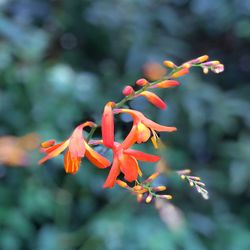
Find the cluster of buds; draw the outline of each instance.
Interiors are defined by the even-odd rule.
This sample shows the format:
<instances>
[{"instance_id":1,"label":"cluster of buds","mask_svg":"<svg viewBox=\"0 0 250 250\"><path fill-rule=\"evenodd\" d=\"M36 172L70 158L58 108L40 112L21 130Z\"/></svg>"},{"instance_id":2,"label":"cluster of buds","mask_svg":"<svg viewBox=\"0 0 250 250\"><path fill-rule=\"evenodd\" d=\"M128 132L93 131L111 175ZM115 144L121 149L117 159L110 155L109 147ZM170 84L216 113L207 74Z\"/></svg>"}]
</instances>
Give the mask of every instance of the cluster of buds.
<instances>
[{"instance_id":1,"label":"cluster of buds","mask_svg":"<svg viewBox=\"0 0 250 250\"><path fill-rule=\"evenodd\" d=\"M180 176L182 180L187 180L190 186L191 187L195 187L198 193L200 193L204 199L209 199L208 191L203 187L205 187L205 183L201 182L201 178L196 176L188 175L191 174L191 170L189 169L185 169L183 170L177 171L177 172Z\"/></svg>"},{"instance_id":2,"label":"cluster of buds","mask_svg":"<svg viewBox=\"0 0 250 250\"><path fill-rule=\"evenodd\" d=\"M41 144L41 151L46 155L38 162L41 164L65 151L64 158L64 166L66 173L73 174L77 173L80 167L82 159L86 158L95 166L102 169L109 168L110 170L106 180L103 186L105 188L111 188L116 184L132 192L137 195L137 200L149 203L155 198L168 199L172 199L171 195L158 193L166 190L165 186L153 187L152 182L160 173L155 173L145 180L141 182L138 181L138 177L144 175L139 166L138 161L153 162L159 161L161 157L156 155L148 154L131 148L135 144L141 144L147 142L150 138L156 150L158 148L159 138L157 133L162 132L175 132L177 128L159 124L146 117L143 113L133 109L124 107L127 102L138 97L145 97L149 103L160 109L164 109L168 106L159 96L154 93L154 89L164 89L174 87L180 84L176 79L189 73L190 67L202 67L205 73L209 70L218 73L223 72L224 66L217 61L208 61L208 56L205 55L186 62L178 66L170 61L164 61L162 64L172 70L166 75L162 76L167 70L163 70L153 65L153 71L160 69L157 74L152 74L151 66L147 64L147 72L151 79L155 79L152 83L144 78L138 79L135 83L139 89L135 91L134 87L129 85L124 87L122 92L124 97L120 102L108 101L105 106L102 117L101 123L97 124L91 121L87 121L77 126L71 135L65 140L59 143L54 140L47 141ZM133 118L133 126L122 142L115 140L115 120L113 116L126 113ZM189 176L185 171L180 174L183 179L187 179L191 186L195 186L198 192L202 194L205 199L208 198L207 191L203 188L205 184L200 181L199 177ZM92 148L98 145L110 149L113 153L113 158L111 162ZM97 127L101 127L102 133L102 138L95 140L92 138ZM86 139L82 134L86 127L90 127L91 130ZM121 181L118 177L122 173L124 176L125 181ZM127 182L136 183L133 188ZM160 79L156 79L158 75Z\"/></svg>"},{"instance_id":3,"label":"cluster of buds","mask_svg":"<svg viewBox=\"0 0 250 250\"><path fill-rule=\"evenodd\" d=\"M216 60L212 61L207 61L209 60L209 56L208 55L204 55L186 62L179 66L178 66L171 61L164 61L164 65L169 68L173 69L172 79L173 78L175 78L188 74L191 67L201 67L203 71L204 74L207 74L209 71L210 70L215 73L217 74L223 72L224 70L224 66L220 61Z\"/></svg>"},{"instance_id":4,"label":"cluster of buds","mask_svg":"<svg viewBox=\"0 0 250 250\"><path fill-rule=\"evenodd\" d=\"M172 195L165 194L161 194L168 188L165 186L161 185L156 187L152 186L152 182L160 175L159 171L152 174L152 175L142 182L136 181L136 184L132 187L131 187L125 182L121 180L117 179L116 182L117 185L128 190L133 194L137 196L137 201L140 202L150 203L155 199L159 198L160 199L170 200L172 199Z\"/></svg>"}]
</instances>

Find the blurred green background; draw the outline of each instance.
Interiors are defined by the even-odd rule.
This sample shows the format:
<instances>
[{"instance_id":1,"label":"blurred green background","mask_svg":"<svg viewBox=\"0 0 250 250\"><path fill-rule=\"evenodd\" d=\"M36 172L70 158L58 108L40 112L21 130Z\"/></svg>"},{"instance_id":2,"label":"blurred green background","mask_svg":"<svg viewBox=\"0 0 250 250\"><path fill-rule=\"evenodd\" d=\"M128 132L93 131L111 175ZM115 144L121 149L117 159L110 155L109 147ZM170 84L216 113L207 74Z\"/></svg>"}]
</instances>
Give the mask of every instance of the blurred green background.
<instances>
[{"instance_id":1,"label":"blurred green background","mask_svg":"<svg viewBox=\"0 0 250 250\"><path fill-rule=\"evenodd\" d=\"M109 100L119 101L123 86L132 83L143 75L143 64L150 62L160 62L167 59L172 60L178 64L204 54L225 63L225 72L218 75L213 74L203 75L200 69L192 70L191 74L181 79L181 87L158 92L168 102L168 109L162 112L151 106L143 100L132 102L131 107L141 110L159 123L176 126L179 132L161 136L167 146L164 156L173 170L189 168L206 183L211 197L204 201L200 195L177 177L160 178L158 183L169 186L168 193L175 196L171 204L166 203L162 209L156 209L154 205L138 204L134 196L117 187L111 190L103 190L102 186L108 172L97 169L84 161L79 172L73 176L64 174L62 157L51 160L40 168L36 162L41 156L35 149L25 161L28 167L8 167L9 158L0 164L0 249L6 250L29 249L47 250L82 249L137 250L180 250L184 249L197 250L209 249L250 250L250 113L250 85L250 0L244 0L105 0L0 0L0 137L10 135L20 137L32 132L39 134L41 140L54 138L60 141L68 137L75 126L85 120L99 121L103 106ZM129 124L118 123L117 139L125 135L120 131L127 131ZM138 146L138 148L152 153L152 145ZM152 174L154 166L145 165L143 169ZM3 158L6 154L6 142L2 141ZM28 149L34 148L35 138Z\"/></svg>"}]
</instances>

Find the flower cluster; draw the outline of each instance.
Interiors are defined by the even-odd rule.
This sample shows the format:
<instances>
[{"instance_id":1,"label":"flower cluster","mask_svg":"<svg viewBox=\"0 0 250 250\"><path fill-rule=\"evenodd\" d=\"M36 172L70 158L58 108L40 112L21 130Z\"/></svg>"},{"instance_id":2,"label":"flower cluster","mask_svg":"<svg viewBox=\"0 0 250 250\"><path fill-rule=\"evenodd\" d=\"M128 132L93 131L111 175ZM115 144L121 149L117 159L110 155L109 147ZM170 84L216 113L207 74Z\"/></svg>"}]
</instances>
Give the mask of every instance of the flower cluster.
<instances>
[{"instance_id":1,"label":"flower cluster","mask_svg":"<svg viewBox=\"0 0 250 250\"><path fill-rule=\"evenodd\" d=\"M55 140L51 140L41 143L41 152L47 154L39 161L40 165L49 159L57 156L61 153L66 150L64 157L64 166L66 173L75 174L79 169L82 158L86 157L92 164L99 168L111 168L103 187L106 188L111 188L116 184L128 190L137 195L137 201L144 201L149 204L154 198L171 199L171 195L161 193L166 190L166 186L153 186L152 183L159 173L155 173L145 180L140 182L138 176L142 177L143 173L137 161L156 162L160 160L160 156L149 154L136 150L132 149L133 145L147 142L150 138L156 150L158 148L159 138L157 133L162 132L176 132L176 127L162 125L153 121L140 112L129 108L124 107L127 102L143 95L153 106L162 109L166 109L166 103L157 95L152 91L155 89L162 89L174 87L181 84L176 79L189 73L191 67L198 67L202 68L204 73L208 73L209 70L216 73L223 72L224 66L218 61L208 61L208 56L205 55L186 62L178 66L171 61L164 61L163 64L170 72L166 75L162 76L167 70L155 75L154 80L157 75L161 75L161 79L157 79L152 82L144 78L139 79L134 83L137 87L137 92L132 86L126 85L122 91L124 98L119 102L110 101L105 105L100 125L98 125L91 121L87 121L76 127L71 136L63 142L55 144ZM124 113L130 115L134 121L131 129L123 141L117 141L115 138L115 116ZM113 152L113 158L111 162L93 149L97 144L107 148ZM195 177L182 174L182 178L187 179L189 183L195 185L196 189L203 194L203 184ZM97 126L101 127L102 133L100 140L93 140L92 138ZM91 127L91 131L86 139L83 135L84 127ZM125 181L120 180L121 173ZM151 73L147 67L147 72Z\"/></svg>"}]
</instances>

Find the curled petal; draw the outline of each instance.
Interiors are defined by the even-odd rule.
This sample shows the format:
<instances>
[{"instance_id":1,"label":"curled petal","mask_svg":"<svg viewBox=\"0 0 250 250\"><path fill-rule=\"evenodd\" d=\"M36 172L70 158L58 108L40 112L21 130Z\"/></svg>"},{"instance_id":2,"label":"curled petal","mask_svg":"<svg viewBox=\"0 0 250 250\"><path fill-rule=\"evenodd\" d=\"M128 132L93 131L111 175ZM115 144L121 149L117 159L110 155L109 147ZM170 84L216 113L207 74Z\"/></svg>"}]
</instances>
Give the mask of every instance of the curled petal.
<instances>
[{"instance_id":1,"label":"curled petal","mask_svg":"<svg viewBox=\"0 0 250 250\"><path fill-rule=\"evenodd\" d=\"M50 159L57 156L58 155L62 152L67 148L69 144L69 140L66 141L59 144L57 144L49 148L45 151L44 152L48 154L40 160L39 163L40 164L41 164Z\"/></svg>"},{"instance_id":2,"label":"curled petal","mask_svg":"<svg viewBox=\"0 0 250 250\"><path fill-rule=\"evenodd\" d=\"M160 156L158 156L150 154L145 153L137 150L127 149L123 151L125 152L123 153L128 154L132 156L138 160L143 161L152 162L156 162L160 160Z\"/></svg>"},{"instance_id":3,"label":"curled petal","mask_svg":"<svg viewBox=\"0 0 250 250\"><path fill-rule=\"evenodd\" d=\"M75 157L77 158L72 157L72 155L70 151L71 150L67 150L64 157L64 164L65 172L68 173L74 174L79 170L81 159L80 157Z\"/></svg>"},{"instance_id":4,"label":"curled petal","mask_svg":"<svg viewBox=\"0 0 250 250\"><path fill-rule=\"evenodd\" d=\"M148 91L144 91L140 94L138 95L143 96L150 102L150 103L157 107L161 109L165 109L166 107L166 105L164 101L158 96L154 93Z\"/></svg>"},{"instance_id":5,"label":"curled petal","mask_svg":"<svg viewBox=\"0 0 250 250\"><path fill-rule=\"evenodd\" d=\"M87 145L89 144L85 143L86 151L85 155L92 164L100 168L105 168L109 166L110 164L110 162L104 157L95 151L89 146Z\"/></svg>"},{"instance_id":6,"label":"curled petal","mask_svg":"<svg viewBox=\"0 0 250 250\"><path fill-rule=\"evenodd\" d=\"M173 127L161 125L145 117L144 118L142 121L146 126L152 128L154 130L161 132L173 132L177 130L177 128L175 127Z\"/></svg>"},{"instance_id":7,"label":"curled petal","mask_svg":"<svg viewBox=\"0 0 250 250\"><path fill-rule=\"evenodd\" d=\"M130 155L123 154L122 157L119 158L120 166L120 168L122 172L124 175L125 180L131 182L136 180L138 176L138 169L139 169L137 161L133 156L128 156Z\"/></svg>"},{"instance_id":8,"label":"curled petal","mask_svg":"<svg viewBox=\"0 0 250 250\"><path fill-rule=\"evenodd\" d=\"M116 179L120 173L119 162L117 157L114 157L113 163L111 167L111 169L107 178L103 186L105 188L112 188L114 185L116 181Z\"/></svg>"},{"instance_id":9,"label":"curled petal","mask_svg":"<svg viewBox=\"0 0 250 250\"><path fill-rule=\"evenodd\" d=\"M103 142L104 146L111 148L113 147L114 143L114 120L112 108L114 105L114 103L112 102L108 102L105 107L104 110L102 118L102 134Z\"/></svg>"},{"instance_id":10,"label":"curled petal","mask_svg":"<svg viewBox=\"0 0 250 250\"><path fill-rule=\"evenodd\" d=\"M125 113L127 113L131 115L136 122L139 120L140 120L145 116L140 112L135 110L129 109L115 109L113 110L114 114Z\"/></svg>"}]
</instances>

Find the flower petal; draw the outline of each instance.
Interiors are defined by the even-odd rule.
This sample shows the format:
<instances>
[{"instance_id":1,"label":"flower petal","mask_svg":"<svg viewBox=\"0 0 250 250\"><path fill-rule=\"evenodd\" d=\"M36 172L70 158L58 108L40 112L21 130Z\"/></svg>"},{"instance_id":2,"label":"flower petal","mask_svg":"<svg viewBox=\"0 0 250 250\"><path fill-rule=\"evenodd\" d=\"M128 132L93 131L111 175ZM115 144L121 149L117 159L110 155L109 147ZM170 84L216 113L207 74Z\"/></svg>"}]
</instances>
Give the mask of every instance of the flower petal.
<instances>
[{"instance_id":1,"label":"flower petal","mask_svg":"<svg viewBox=\"0 0 250 250\"><path fill-rule=\"evenodd\" d=\"M137 126L137 143L141 143L145 142L150 138L151 134L150 129L146 127L143 123L139 122Z\"/></svg>"},{"instance_id":2,"label":"flower petal","mask_svg":"<svg viewBox=\"0 0 250 250\"><path fill-rule=\"evenodd\" d=\"M144 116L144 118L142 120L143 123L148 127L154 130L161 132L173 132L177 130L177 128L175 127L173 127L161 125L149 119Z\"/></svg>"},{"instance_id":3,"label":"flower petal","mask_svg":"<svg viewBox=\"0 0 250 250\"><path fill-rule=\"evenodd\" d=\"M45 151L44 152L48 154L40 160L39 163L40 164L41 164L50 159L57 156L58 155L62 152L67 148L69 144L69 140L67 140L59 144L57 144L49 148Z\"/></svg>"},{"instance_id":4,"label":"flower petal","mask_svg":"<svg viewBox=\"0 0 250 250\"><path fill-rule=\"evenodd\" d=\"M73 157L84 157L86 149L85 148L84 143L85 141L83 137L83 124L82 124L78 126L77 126L73 132L70 138L69 149Z\"/></svg>"},{"instance_id":5,"label":"flower petal","mask_svg":"<svg viewBox=\"0 0 250 250\"><path fill-rule=\"evenodd\" d=\"M103 186L105 188L112 188L114 186L116 179L120 173L119 162L117 157L114 157L113 163L111 167L111 169L107 178Z\"/></svg>"},{"instance_id":6,"label":"flower petal","mask_svg":"<svg viewBox=\"0 0 250 250\"><path fill-rule=\"evenodd\" d=\"M137 140L137 126L134 124L132 127L131 131L129 133L122 143L120 144L119 148L127 149L128 148L132 146Z\"/></svg>"},{"instance_id":7,"label":"flower petal","mask_svg":"<svg viewBox=\"0 0 250 250\"><path fill-rule=\"evenodd\" d=\"M100 168L105 168L109 166L110 166L110 162L104 157L95 151L86 143L85 142L86 152L85 154L89 161L94 165Z\"/></svg>"},{"instance_id":8,"label":"flower petal","mask_svg":"<svg viewBox=\"0 0 250 250\"><path fill-rule=\"evenodd\" d=\"M132 156L138 160L143 161L152 162L156 162L160 160L160 156L149 154L136 150L129 149L125 149L127 150L124 150L124 154L128 154Z\"/></svg>"},{"instance_id":9,"label":"flower petal","mask_svg":"<svg viewBox=\"0 0 250 250\"><path fill-rule=\"evenodd\" d=\"M80 157L74 158L73 158L71 153L70 150L67 150L64 156L64 164L65 172L68 173L74 174L79 170L81 159Z\"/></svg>"},{"instance_id":10,"label":"flower petal","mask_svg":"<svg viewBox=\"0 0 250 250\"><path fill-rule=\"evenodd\" d=\"M104 110L102 118L102 134L103 142L104 146L111 148L113 147L114 141L114 118L112 108L114 104L113 102L108 102L105 107Z\"/></svg>"},{"instance_id":11,"label":"flower petal","mask_svg":"<svg viewBox=\"0 0 250 250\"><path fill-rule=\"evenodd\" d=\"M138 176L138 169L139 169L137 160L132 156L131 156L124 154L119 158L120 166L120 168L122 172L124 175L125 180L131 182L136 180Z\"/></svg>"},{"instance_id":12,"label":"flower petal","mask_svg":"<svg viewBox=\"0 0 250 250\"><path fill-rule=\"evenodd\" d=\"M154 93L147 91L143 91L143 92L139 94L139 96L143 96L152 104L157 107L161 109L166 109L167 106L166 105L164 101L158 96Z\"/></svg>"}]
</instances>

